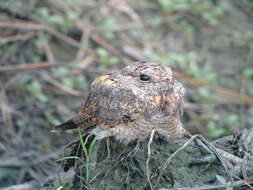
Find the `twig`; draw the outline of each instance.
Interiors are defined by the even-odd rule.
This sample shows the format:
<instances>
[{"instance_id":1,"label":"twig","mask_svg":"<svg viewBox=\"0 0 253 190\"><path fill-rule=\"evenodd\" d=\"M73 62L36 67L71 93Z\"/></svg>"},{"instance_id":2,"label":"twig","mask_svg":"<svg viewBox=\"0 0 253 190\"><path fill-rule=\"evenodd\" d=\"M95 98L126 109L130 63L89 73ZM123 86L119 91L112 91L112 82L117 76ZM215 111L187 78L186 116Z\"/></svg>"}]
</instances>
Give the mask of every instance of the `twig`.
<instances>
[{"instance_id":1,"label":"twig","mask_svg":"<svg viewBox=\"0 0 253 190\"><path fill-rule=\"evenodd\" d=\"M243 160L236 156L225 151L221 149L216 148L216 151L225 158L230 161L234 164L242 164Z\"/></svg>"},{"instance_id":2,"label":"twig","mask_svg":"<svg viewBox=\"0 0 253 190\"><path fill-rule=\"evenodd\" d=\"M120 56L118 57L122 56L122 53L117 49L113 47L106 41L100 36L97 34L93 34L92 36L91 34L91 39L97 43L101 46L108 50L110 53L116 56Z\"/></svg>"},{"instance_id":3,"label":"twig","mask_svg":"<svg viewBox=\"0 0 253 190\"><path fill-rule=\"evenodd\" d=\"M80 62L82 63L76 65L72 65L67 63L49 62L41 62L24 64L14 65L8 65L0 67L0 72L10 72L23 70L24 71L29 71L35 69L41 69L51 67L56 67L63 66L72 67L73 69L71 72L73 71L73 74L77 74L83 72L95 73L102 74L107 73L112 71L110 70L99 70L95 68L85 68L92 62L93 58L93 56L92 56L88 58L82 61L87 61L86 63L84 62ZM84 63L86 64L85 66Z\"/></svg>"},{"instance_id":4,"label":"twig","mask_svg":"<svg viewBox=\"0 0 253 190\"><path fill-rule=\"evenodd\" d=\"M82 49L83 49L78 41L75 40L65 35L64 35L57 31L49 27L42 25L31 22L25 22L26 21L22 22L16 23L0 22L0 28L17 29L25 31L45 31L53 35L71 45L77 48Z\"/></svg>"},{"instance_id":5,"label":"twig","mask_svg":"<svg viewBox=\"0 0 253 190\"><path fill-rule=\"evenodd\" d=\"M21 70L26 70L37 69L56 66L60 66L64 65L59 63L43 62L40 62L36 63L26 64L12 65L8 65L0 67L0 72L14 71Z\"/></svg>"},{"instance_id":6,"label":"twig","mask_svg":"<svg viewBox=\"0 0 253 190\"><path fill-rule=\"evenodd\" d=\"M190 84L194 86L200 87L204 87L223 95L231 98L238 101L238 100L247 104L253 106L253 99L251 97L244 95L240 94L240 93L229 90L226 90L221 88L217 88L210 85L202 81L188 77L181 73L174 72L175 77L176 77L185 81Z\"/></svg>"},{"instance_id":7,"label":"twig","mask_svg":"<svg viewBox=\"0 0 253 190\"><path fill-rule=\"evenodd\" d=\"M151 152L151 143L153 142L153 138L156 131L157 130L153 129L150 136L148 144L148 157L146 161L146 168L147 178L149 185L151 189L152 190L153 190L153 186L150 180L150 177L149 164Z\"/></svg>"},{"instance_id":8,"label":"twig","mask_svg":"<svg viewBox=\"0 0 253 190\"><path fill-rule=\"evenodd\" d=\"M128 15L131 19L135 21L140 22L141 19L140 18L138 14L128 5L126 1L122 0L112 0L108 2L109 5L114 8L117 9L122 12Z\"/></svg>"},{"instance_id":9,"label":"twig","mask_svg":"<svg viewBox=\"0 0 253 190\"><path fill-rule=\"evenodd\" d=\"M83 49L79 49L76 55L75 61L78 62L82 60L85 56L86 52L85 50L89 48L87 48L88 46L89 41L91 30L92 30L88 23L86 23L86 27L84 28L83 26L84 31L83 29L82 32L81 43L80 44Z\"/></svg>"},{"instance_id":10,"label":"twig","mask_svg":"<svg viewBox=\"0 0 253 190\"><path fill-rule=\"evenodd\" d=\"M34 35L32 32L27 34L22 35L20 34L8 37L1 37L0 40L0 45L2 45L9 42L19 41L23 41L28 39L32 37Z\"/></svg>"},{"instance_id":11,"label":"twig","mask_svg":"<svg viewBox=\"0 0 253 190\"><path fill-rule=\"evenodd\" d=\"M253 181L249 182L251 183L247 182L251 180L250 179L246 178L248 179L244 179L244 180L239 177L234 175L234 177L238 179L240 181L244 181L245 182L245 186L246 185L251 189L253 189L253 186L250 184L253 184ZM252 181L253 178L251 178Z\"/></svg>"},{"instance_id":12,"label":"twig","mask_svg":"<svg viewBox=\"0 0 253 190\"><path fill-rule=\"evenodd\" d=\"M140 22L136 21L138 22L132 22L122 23L117 25L107 26L99 26L96 28L93 29L95 30L107 30L116 32L119 31L127 30L138 29L142 27L140 24ZM143 25L145 25L144 23Z\"/></svg>"},{"instance_id":13,"label":"twig","mask_svg":"<svg viewBox=\"0 0 253 190\"><path fill-rule=\"evenodd\" d=\"M15 130L13 125L11 112L9 108L8 110L8 100L4 89L3 87L0 91L0 106L2 114L2 118L3 118L4 125L1 136L9 140L14 140L13 138L9 139L9 138L14 136L15 134ZM2 87L1 83L0 86L1 87Z\"/></svg>"},{"instance_id":14,"label":"twig","mask_svg":"<svg viewBox=\"0 0 253 190\"><path fill-rule=\"evenodd\" d=\"M48 60L51 62L55 62L55 57L51 48L47 39L43 36L43 32L39 32L39 37L42 45L43 45L46 57L47 57L47 61Z\"/></svg>"},{"instance_id":15,"label":"twig","mask_svg":"<svg viewBox=\"0 0 253 190\"><path fill-rule=\"evenodd\" d=\"M161 171L159 175L158 176L157 180L154 186L155 189L157 187L162 176L165 170L171 161L178 153L184 149L198 137L198 135L193 135L195 136L191 136L191 138L183 145L172 154L170 155L163 166Z\"/></svg>"},{"instance_id":16,"label":"twig","mask_svg":"<svg viewBox=\"0 0 253 190\"><path fill-rule=\"evenodd\" d=\"M201 135L194 135L197 136L197 140L199 141L194 142L198 144L199 143L204 147L206 146L209 150L213 152L221 163L221 164L223 167L228 177L230 177L231 180L232 178L232 176L230 172L229 172L227 167L223 158L224 157L221 153L220 155L221 151L219 154L215 146L210 143Z\"/></svg>"},{"instance_id":17,"label":"twig","mask_svg":"<svg viewBox=\"0 0 253 190\"><path fill-rule=\"evenodd\" d=\"M4 22L0 22L0 28L15 29L17 29L27 31L33 30L34 31L38 31L45 30L46 27L42 25L30 22L22 22L14 23Z\"/></svg>"},{"instance_id":18,"label":"twig","mask_svg":"<svg viewBox=\"0 0 253 190\"><path fill-rule=\"evenodd\" d=\"M92 54L84 58L83 60L76 64L76 67L78 67L73 69L69 72L72 74L76 74L80 73L80 69L83 70L84 70L94 61L96 56L95 55L93 52Z\"/></svg>"},{"instance_id":19,"label":"twig","mask_svg":"<svg viewBox=\"0 0 253 190\"><path fill-rule=\"evenodd\" d=\"M59 82L51 77L51 76L45 73L41 73L41 74L43 77L43 79L52 84L63 91L71 95L83 97L84 95L83 93L77 90L75 90L64 85Z\"/></svg>"}]
</instances>

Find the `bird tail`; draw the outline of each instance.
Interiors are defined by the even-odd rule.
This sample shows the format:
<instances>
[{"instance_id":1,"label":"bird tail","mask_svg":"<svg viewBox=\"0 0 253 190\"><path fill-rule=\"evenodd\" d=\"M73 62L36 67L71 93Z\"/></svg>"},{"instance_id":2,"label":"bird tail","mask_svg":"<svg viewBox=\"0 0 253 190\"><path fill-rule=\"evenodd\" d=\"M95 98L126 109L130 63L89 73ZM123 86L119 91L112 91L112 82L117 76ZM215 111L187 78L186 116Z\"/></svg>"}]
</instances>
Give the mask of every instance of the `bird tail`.
<instances>
[{"instance_id":1,"label":"bird tail","mask_svg":"<svg viewBox=\"0 0 253 190\"><path fill-rule=\"evenodd\" d=\"M51 131L52 132L56 132L61 131L74 129L78 128L78 126L76 123L75 124L73 119L69 119L69 120L59 125L53 127Z\"/></svg>"}]
</instances>

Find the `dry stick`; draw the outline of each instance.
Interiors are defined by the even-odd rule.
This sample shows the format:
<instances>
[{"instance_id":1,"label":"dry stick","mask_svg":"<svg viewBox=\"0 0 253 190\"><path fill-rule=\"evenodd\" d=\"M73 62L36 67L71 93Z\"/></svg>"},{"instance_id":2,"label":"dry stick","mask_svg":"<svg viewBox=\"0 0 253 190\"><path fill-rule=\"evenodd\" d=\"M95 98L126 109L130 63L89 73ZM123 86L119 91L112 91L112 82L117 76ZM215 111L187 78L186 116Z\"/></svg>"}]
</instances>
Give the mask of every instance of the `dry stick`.
<instances>
[{"instance_id":1,"label":"dry stick","mask_svg":"<svg viewBox=\"0 0 253 190\"><path fill-rule=\"evenodd\" d=\"M14 71L19 70L24 70L37 69L56 66L61 66L63 65L58 63L44 62L37 62L39 63L26 64L12 65L8 65L0 67L0 72Z\"/></svg>"},{"instance_id":2,"label":"dry stick","mask_svg":"<svg viewBox=\"0 0 253 190\"><path fill-rule=\"evenodd\" d=\"M249 152L246 152L243 158L243 161L241 165L241 168L243 179L247 179L248 177L246 170L246 167L247 159L249 159L248 155L249 157Z\"/></svg>"},{"instance_id":3,"label":"dry stick","mask_svg":"<svg viewBox=\"0 0 253 190\"><path fill-rule=\"evenodd\" d=\"M87 56L82 60L78 63L76 65L77 67L72 69L70 72L72 74L80 74L80 69L82 70L86 70L87 67L92 64L96 57L95 53L91 53L93 54Z\"/></svg>"},{"instance_id":4,"label":"dry stick","mask_svg":"<svg viewBox=\"0 0 253 190\"><path fill-rule=\"evenodd\" d=\"M245 186L246 184L249 188L253 189L253 186L250 185L253 184L253 180L252 182L253 178L250 179L246 178L248 179L244 178L246 179L244 180L239 177L234 175L235 178L239 179L239 181L244 181L245 182ZM247 180L247 181L246 182L246 180ZM251 181L250 182L250 180L251 180Z\"/></svg>"},{"instance_id":5,"label":"dry stick","mask_svg":"<svg viewBox=\"0 0 253 190\"><path fill-rule=\"evenodd\" d=\"M133 22L128 22L122 23L119 25L106 26L104 27L99 26L99 28L95 28L95 30L103 29L104 30L108 30L116 32L125 30L129 30L138 29L142 27L140 24L141 23L137 21L137 22L135 21ZM148 25L148 23L144 23L143 25Z\"/></svg>"},{"instance_id":6,"label":"dry stick","mask_svg":"<svg viewBox=\"0 0 253 190\"><path fill-rule=\"evenodd\" d=\"M82 30L82 35L80 44L83 49L79 49L76 55L75 62L80 62L83 58L84 60L85 54L86 56L86 51L82 50L85 49L87 49L89 41L91 30L89 27L84 28L87 30Z\"/></svg>"},{"instance_id":7,"label":"dry stick","mask_svg":"<svg viewBox=\"0 0 253 190\"><path fill-rule=\"evenodd\" d=\"M15 29L17 29L27 31L33 30L36 31L40 31L45 29L45 26L38 24L30 22L23 21L25 22L18 22L14 23L6 22L0 22L0 28Z\"/></svg>"},{"instance_id":8,"label":"dry stick","mask_svg":"<svg viewBox=\"0 0 253 190\"><path fill-rule=\"evenodd\" d=\"M217 157L220 161L225 170L226 174L230 177L232 177L233 176L229 173L223 158L222 159L221 155L224 156L224 152L227 153L224 151L220 151L218 152L216 148L206 140L203 136L199 135L193 135L195 136L191 136L191 138L181 147L168 158L165 163L162 170L159 175L155 185L154 188L158 185L159 182L161 177L168 165L171 161L173 157L175 157L177 153L185 148L193 141L197 138L199 138L201 145L204 146L204 145L212 151ZM235 160L240 163L242 163L238 161L237 156ZM233 158L235 157L231 158L229 159L235 159Z\"/></svg>"},{"instance_id":9,"label":"dry stick","mask_svg":"<svg viewBox=\"0 0 253 190\"><path fill-rule=\"evenodd\" d=\"M81 49L85 49L83 48L82 47L79 42L67 36L62 34L59 32L52 29L53 28L46 27L45 30L49 33L64 41L69 44L77 48Z\"/></svg>"},{"instance_id":10,"label":"dry stick","mask_svg":"<svg viewBox=\"0 0 253 190\"><path fill-rule=\"evenodd\" d=\"M114 55L120 57L121 57L121 58L125 63L129 63L131 62L130 59L126 58L128 57L123 56L123 54L117 49L110 45L110 44L97 34L93 34L92 36L91 34L91 39L97 43L102 47L108 50L108 52L109 52Z\"/></svg>"},{"instance_id":11,"label":"dry stick","mask_svg":"<svg viewBox=\"0 0 253 190\"><path fill-rule=\"evenodd\" d=\"M39 36L40 40L45 52L45 54L47 58L47 60L49 60L51 62L55 62L55 57L53 52L48 41L48 39L44 38L43 32L39 32Z\"/></svg>"},{"instance_id":12,"label":"dry stick","mask_svg":"<svg viewBox=\"0 0 253 190\"><path fill-rule=\"evenodd\" d=\"M48 82L49 82L58 88L62 90L62 91L72 95L77 96L83 97L84 95L83 93L77 90L75 90L66 86L65 86L56 80L54 79L49 75L45 73L42 74L42 75L45 81L46 80Z\"/></svg>"},{"instance_id":13,"label":"dry stick","mask_svg":"<svg viewBox=\"0 0 253 190\"><path fill-rule=\"evenodd\" d=\"M97 43L101 46L106 49L112 54L116 56L121 57L122 55L122 53L118 50L112 46L110 44L97 34L93 34L92 36L91 34L91 39Z\"/></svg>"},{"instance_id":14,"label":"dry stick","mask_svg":"<svg viewBox=\"0 0 253 190\"><path fill-rule=\"evenodd\" d=\"M140 145L138 141L136 145L133 149L133 150L128 153L126 157L130 157L131 155L131 157L135 155L138 151L139 149L139 145Z\"/></svg>"},{"instance_id":15,"label":"dry stick","mask_svg":"<svg viewBox=\"0 0 253 190\"><path fill-rule=\"evenodd\" d=\"M109 72L111 72L111 70L98 70L94 68L86 68L87 64L86 66L82 65L83 64L81 61L80 66L78 63L76 66L68 64L68 63L47 62L46 62L37 62L39 63L34 63L15 65L8 65L0 67L0 72L18 71L23 70L25 71L28 70L38 69L50 67L65 66L72 67L73 69L73 74L78 74L78 72L81 73L80 68L83 71L94 73L103 74ZM91 62L87 63L90 64ZM85 71L84 69L85 68Z\"/></svg>"},{"instance_id":16,"label":"dry stick","mask_svg":"<svg viewBox=\"0 0 253 190\"><path fill-rule=\"evenodd\" d=\"M205 146L214 153L221 163L221 164L223 167L228 177L232 180L232 175L228 170L225 162L223 158L224 156L225 158L230 154L224 151L222 151L218 152L215 146L210 143L201 135L195 135L198 139L196 140L200 140L196 142L196 144L201 143L199 144L205 148ZM230 157L230 160L233 160L233 157ZM226 153L226 155L225 156L222 154ZM237 161L234 161L235 164L238 160L235 160Z\"/></svg>"},{"instance_id":17,"label":"dry stick","mask_svg":"<svg viewBox=\"0 0 253 190\"><path fill-rule=\"evenodd\" d=\"M106 159L109 159L111 154L110 152L109 139L108 137L106 140L107 147L107 151L108 155Z\"/></svg>"},{"instance_id":18,"label":"dry stick","mask_svg":"<svg viewBox=\"0 0 253 190\"><path fill-rule=\"evenodd\" d=\"M207 146L207 148L213 152L219 160L221 163L228 177L229 175L230 179L232 179L232 175L231 174L228 170L226 166L225 162L223 158L224 157L223 154L220 154L221 152L219 154L215 146L210 143L201 135L194 135L198 137L196 138L199 138L198 144L199 142L203 147Z\"/></svg>"},{"instance_id":19,"label":"dry stick","mask_svg":"<svg viewBox=\"0 0 253 190\"><path fill-rule=\"evenodd\" d=\"M218 148L216 148L216 151L225 158L231 162L236 165L238 164L242 164L243 163L243 159L240 158L230 153Z\"/></svg>"},{"instance_id":20,"label":"dry stick","mask_svg":"<svg viewBox=\"0 0 253 190\"><path fill-rule=\"evenodd\" d=\"M197 135L193 135L195 136L191 136L191 138L183 145L172 154L169 157L166 161L163 167L162 166L162 170L158 176L157 180L154 186L155 189L157 187L160 180L165 170L171 161L177 154L188 146L191 142L199 136Z\"/></svg>"},{"instance_id":21,"label":"dry stick","mask_svg":"<svg viewBox=\"0 0 253 190\"><path fill-rule=\"evenodd\" d=\"M153 188L152 184L150 180L149 165L150 158L151 152L151 144L153 141L154 134L156 130L154 128L151 133L150 138L148 144L148 157L146 161L146 168L147 178L149 185L151 189L152 190L153 190Z\"/></svg>"},{"instance_id":22,"label":"dry stick","mask_svg":"<svg viewBox=\"0 0 253 190\"><path fill-rule=\"evenodd\" d=\"M77 48L82 49L83 49L78 41L75 40L65 35L64 35L49 27L42 25L30 22L24 22L14 23L0 22L0 28L18 29L20 30L29 31L45 31L53 35L71 45Z\"/></svg>"},{"instance_id":23,"label":"dry stick","mask_svg":"<svg viewBox=\"0 0 253 190\"><path fill-rule=\"evenodd\" d=\"M0 88L1 86L0 93L0 109L2 113L3 122L4 126L4 130L2 130L2 134L1 134L3 138L6 138L13 143L16 144L15 142L15 138L11 138L15 135L15 129L13 125L12 118L12 114L10 110L9 108L8 110L9 105L8 104L8 100L7 96L5 92L5 90L2 86L0 82Z\"/></svg>"},{"instance_id":24,"label":"dry stick","mask_svg":"<svg viewBox=\"0 0 253 190\"><path fill-rule=\"evenodd\" d=\"M183 80L188 82L190 84L194 86L203 87L207 88L218 93L231 98L235 100L238 100L247 104L253 106L253 99L251 97L244 95L241 94L230 90L226 90L221 88L217 88L210 85L206 83L196 79L191 78L180 73L174 72L174 75L179 78Z\"/></svg>"},{"instance_id":25,"label":"dry stick","mask_svg":"<svg viewBox=\"0 0 253 190\"><path fill-rule=\"evenodd\" d=\"M29 38L33 37L34 34L32 32L24 35L18 34L13 36L7 37L0 37L0 45L2 45L9 42L20 41L28 40Z\"/></svg>"}]
</instances>

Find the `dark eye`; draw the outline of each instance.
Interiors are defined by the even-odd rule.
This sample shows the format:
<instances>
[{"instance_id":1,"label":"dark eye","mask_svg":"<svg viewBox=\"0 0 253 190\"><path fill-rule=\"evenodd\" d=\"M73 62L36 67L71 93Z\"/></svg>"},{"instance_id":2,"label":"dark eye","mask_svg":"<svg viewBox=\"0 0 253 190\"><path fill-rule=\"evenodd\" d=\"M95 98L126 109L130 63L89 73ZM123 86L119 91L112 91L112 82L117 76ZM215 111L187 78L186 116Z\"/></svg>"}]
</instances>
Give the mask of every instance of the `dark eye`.
<instances>
[{"instance_id":1,"label":"dark eye","mask_svg":"<svg viewBox=\"0 0 253 190\"><path fill-rule=\"evenodd\" d=\"M145 81L149 81L150 79L151 78L147 75L143 74L140 75L140 80Z\"/></svg>"}]
</instances>

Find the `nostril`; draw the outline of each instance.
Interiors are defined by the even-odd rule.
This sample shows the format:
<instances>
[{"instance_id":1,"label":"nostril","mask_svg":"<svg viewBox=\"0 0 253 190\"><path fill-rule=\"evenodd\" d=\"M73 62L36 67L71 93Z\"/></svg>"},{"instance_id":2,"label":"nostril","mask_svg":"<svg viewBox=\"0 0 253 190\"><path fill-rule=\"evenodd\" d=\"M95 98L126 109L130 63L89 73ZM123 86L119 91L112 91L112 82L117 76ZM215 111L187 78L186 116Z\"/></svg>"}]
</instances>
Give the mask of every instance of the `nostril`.
<instances>
[{"instance_id":1,"label":"nostril","mask_svg":"<svg viewBox=\"0 0 253 190\"><path fill-rule=\"evenodd\" d=\"M167 80L166 81L170 83L174 83L175 81L176 80L172 78L174 77L169 77L165 79Z\"/></svg>"}]
</instances>

